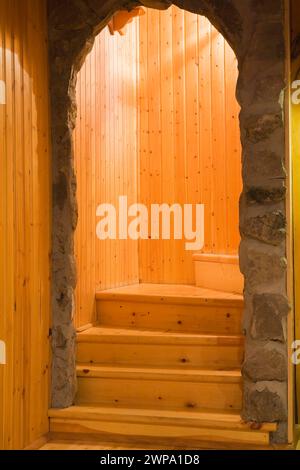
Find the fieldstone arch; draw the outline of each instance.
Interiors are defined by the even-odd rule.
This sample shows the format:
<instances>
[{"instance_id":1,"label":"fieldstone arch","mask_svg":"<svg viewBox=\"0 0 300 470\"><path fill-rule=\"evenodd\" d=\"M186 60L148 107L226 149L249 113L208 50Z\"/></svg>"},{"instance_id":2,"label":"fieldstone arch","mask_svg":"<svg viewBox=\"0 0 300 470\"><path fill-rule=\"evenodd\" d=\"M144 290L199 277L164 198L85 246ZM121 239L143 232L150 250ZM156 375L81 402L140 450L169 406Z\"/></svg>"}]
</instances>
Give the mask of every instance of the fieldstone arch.
<instances>
[{"instance_id":1,"label":"fieldstone arch","mask_svg":"<svg viewBox=\"0 0 300 470\"><path fill-rule=\"evenodd\" d=\"M284 107L285 69L284 0L63 0L48 0L51 96L52 114L53 186L52 323L52 407L67 407L73 404L76 388L75 361L75 330L73 325L74 291L76 284L76 272L73 237L77 222L76 181L74 170L72 134L75 125L76 113L75 87L77 74L96 37L116 11L141 6L164 9L174 4L191 12L206 16L232 46L239 62L239 76L237 88L237 97L241 107L240 122L242 147L243 191L240 201L240 228L242 239L240 250L240 266L245 278L245 298L244 329L246 340L245 358L243 366L244 396L242 415L245 420L260 423L266 421L280 423L279 430L274 436L274 440L283 442L287 441L287 373L288 369L286 320L289 310L286 277L286 193Z\"/></svg>"}]
</instances>

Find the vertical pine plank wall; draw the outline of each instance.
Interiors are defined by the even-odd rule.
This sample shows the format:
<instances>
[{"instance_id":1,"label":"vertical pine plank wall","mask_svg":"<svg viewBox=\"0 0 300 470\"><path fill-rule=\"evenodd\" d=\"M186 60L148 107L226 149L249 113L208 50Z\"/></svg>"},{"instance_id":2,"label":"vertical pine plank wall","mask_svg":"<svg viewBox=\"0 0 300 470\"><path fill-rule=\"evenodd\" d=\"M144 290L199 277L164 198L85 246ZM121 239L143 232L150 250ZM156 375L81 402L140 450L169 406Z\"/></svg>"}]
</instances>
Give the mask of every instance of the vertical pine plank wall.
<instances>
[{"instance_id":1,"label":"vertical pine plank wall","mask_svg":"<svg viewBox=\"0 0 300 470\"><path fill-rule=\"evenodd\" d=\"M296 53L291 63L291 75L292 93L296 93L294 94L291 106L291 142L292 160L293 182L293 214L294 236L294 262L295 316L295 336L298 341L300 337L300 212L299 208L300 194L300 135L299 131L300 121L300 103L296 104L299 99L299 88L296 83L293 87L293 82L300 79L300 55ZM296 39L300 34L300 26L298 21L300 13L300 3L296 0L292 0L291 5L291 40L297 45ZM300 363L296 367L296 394L297 402L296 406L297 414L297 421L300 425Z\"/></svg>"},{"instance_id":2,"label":"vertical pine plank wall","mask_svg":"<svg viewBox=\"0 0 300 470\"><path fill-rule=\"evenodd\" d=\"M119 196L128 195L128 205L137 202L137 173L138 169L137 154L137 43L138 22L134 21L128 28L125 36L121 36L117 33L111 37L107 27L100 33L78 76L77 89L77 102L78 106L77 123L74 136L75 146L75 165L78 185L77 194L79 209L79 217L75 240L75 248L78 271L78 282L76 292L76 326L83 326L93 321L95 290L105 289L138 282L138 242L130 240L100 240L96 238L96 222L101 219L96 217L96 207L102 203L114 204L117 208Z\"/></svg>"},{"instance_id":3,"label":"vertical pine plank wall","mask_svg":"<svg viewBox=\"0 0 300 470\"><path fill-rule=\"evenodd\" d=\"M0 76L2 92L0 103L0 265L0 339L6 343L7 365L0 365L0 449L20 449L30 444L48 431L47 413L49 401L48 372L49 364L50 284L49 280L50 226L50 179L49 144L47 48L46 37L46 0L0 0Z\"/></svg>"},{"instance_id":4,"label":"vertical pine plank wall","mask_svg":"<svg viewBox=\"0 0 300 470\"><path fill-rule=\"evenodd\" d=\"M76 168L78 183L79 223L76 234L76 249L79 281L76 296L76 325L82 326L94 320L94 295L96 290L139 282L170 283L195 283L191 252L184 250L184 241L168 241L146 240L139 243L132 241L100 241L96 239L96 206L103 202L116 203L119 195L128 195L128 202L157 203L205 203L205 252L237 254L239 241L238 222L238 203L241 190L241 153L238 117L239 109L235 96L237 76L237 62L232 50L207 19L173 7L166 11L146 10L146 14L127 25L125 36L111 35L106 27L98 36L94 47L79 74L77 90L78 117L75 135Z\"/></svg>"},{"instance_id":5,"label":"vertical pine plank wall","mask_svg":"<svg viewBox=\"0 0 300 470\"><path fill-rule=\"evenodd\" d=\"M239 241L239 227L238 205L242 186L241 177L241 150L238 119L239 107L235 97L237 77L237 61L230 47L205 17L183 11L173 6L169 10L160 12L148 9L145 16L140 17L139 108L139 137L140 167L139 200L148 206L152 203L205 203L205 243L204 252L211 253L237 254ZM163 283L194 283L192 253L185 250L184 241L147 240L140 243L139 258L140 279L144 282Z\"/></svg>"}]
</instances>

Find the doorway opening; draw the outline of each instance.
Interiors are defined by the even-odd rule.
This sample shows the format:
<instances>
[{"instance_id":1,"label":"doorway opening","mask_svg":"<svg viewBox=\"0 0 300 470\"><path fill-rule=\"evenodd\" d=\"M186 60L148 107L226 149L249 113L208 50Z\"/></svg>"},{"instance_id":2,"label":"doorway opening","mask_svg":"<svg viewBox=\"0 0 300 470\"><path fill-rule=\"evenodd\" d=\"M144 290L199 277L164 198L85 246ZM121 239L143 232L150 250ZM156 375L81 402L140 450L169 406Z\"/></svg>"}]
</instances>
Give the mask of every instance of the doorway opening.
<instances>
[{"instance_id":1,"label":"doorway opening","mask_svg":"<svg viewBox=\"0 0 300 470\"><path fill-rule=\"evenodd\" d=\"M76 326L81 327L96 322L95 293L103 290L138 284L153 284L153 291L159 293L159 285L197 286L213 290L242 294L244 281L238 267L239 227L239 198L242 190L239 109L235 94L238 73L237 60L230 46L205 17L181 10L174 6L165 11L139 9L139 14L119 32L106 28L97 36L94 46L78 75L77 90L78 113L75 134L75 167L78 187L77 194L79 217L75 238L78 278L76 294ZM180 205L183 210L185 204L193 205L193 231L196 225L195 204L204 204L204 245L200 249L186 249L187 241L182 230L182 238L177 240L172 236L176 214L165 212L164 216L171 219L170 239L152 239L150 222L147 228L147 235L140 240L98 239L97 224L101 220L96 215L98 204L108 203L118 208L121 196L127 196L127 206L136 203L144 204L150 214L152 204Z\"/></svg>"},{"instance_id":2,"label":"doorway opening","mask_svg":"<svg viewBox=\"0 0 300 470\"><path fill-rule=\"evenodd\" d=\"M226 7L210 0L199 0L197 6L189 0L174 0L174 5L207 17L222 32L233 48L238 58L239 68L237 95L241 109L240 118L243 170L243 189L240 205L239 221L242 239L239 250L241 270L245 278L243 316L240 305L235 313L229 311L224 324L208 313L207 317L216 327L224 325L230 317L240 333L241 316L246 339L243 369L243 396L242 415L245 422L279 424L273 440L287 442L287 420L289 419L289 442L292 435L292 381L287 376L287 317L290 309L287 292L287 232L286 183L285 165L288 161L285 133L285 110L282 98L287 77L284 30L286 18L285 10L273 2L264 2L253 12L252 0L228 0ZM74 401L76 380L74 358L75 339L73 318L74 310L74 291L77 277L75 271L73 238L77 223L76 180L74 173L73 131L76 105L75 92L77 74L97 35L115 15L118 10L133 9L141 5L164 9L170 7L169 0L133 1L130 5L124 0L112 2L72 2L72 9L66 9L55 0L50 0L49 12L53 155L53 336L52 401L54 408L69 407ZM168 301L163 315L156 305L164 303L165 297L157 296L151 306L159 318L167 318L179 296L181 309L185 314L185 318L177 318L177 328L189 316L191 325L195 326L198 318L192 305L187 316L186 300L178 295L167 293ZM106 301L108 316L114 299L119 301L117 319L124 306L124 295L128 304L132 294L112 292L110 298L98 298L103 306ZM152 309L147 309L137 317L145 319ZM234 376L232 380L237 391L240 377ZM204 305L216 307L216 303L205 300ZM139 302L136 309L130 309L134 321ZM229 391L229 395L239 400L240 396ZM142 293L143 303L150 296ZM269 426L267 433L273 432ZM289 408L287 399L289 390Z\"/></svg>"},{"instance_id":3,"label":"doorway opening","mask_svg":"<svg viewBox=\"0 0 300 470\"><path fill-rule=\"evenodd\" d=\"M238 261L239 236L239 201L242 185L239 109L235 94L238 73L237 60L230 46L206 18L172 6L166 12L139 8L130 24L119 21L118 14L98 36L78 75L77 92L78 113L74 136L78 210L79 217L75 237L75 252L77 263L77 281L75 311L75 323L78 329L77 368L78 389L75 402L79 408L94 406L97 412L127 413L134 421L142 408L145 427L150 416L165 420L175 412L173 426L178 427L176 412L189 412L188 421L196 419L200 428L205 428L201 422L205 412L210 426L221 426L225 441L231 439L230 434L238 425L242 408L242 366L244 343L242 332L243 280ZM269 436L265 429L256 435L259 442ZM241 440L249 438L249 429L246 424ZM158 210L158 220L154 221L153 205ZM190 207L191 223L187 223L187 207ZM141 205L151 219L146 221ZM276 431L276 425L270 424L269 430Z\"/></svg>"}]
</instances>

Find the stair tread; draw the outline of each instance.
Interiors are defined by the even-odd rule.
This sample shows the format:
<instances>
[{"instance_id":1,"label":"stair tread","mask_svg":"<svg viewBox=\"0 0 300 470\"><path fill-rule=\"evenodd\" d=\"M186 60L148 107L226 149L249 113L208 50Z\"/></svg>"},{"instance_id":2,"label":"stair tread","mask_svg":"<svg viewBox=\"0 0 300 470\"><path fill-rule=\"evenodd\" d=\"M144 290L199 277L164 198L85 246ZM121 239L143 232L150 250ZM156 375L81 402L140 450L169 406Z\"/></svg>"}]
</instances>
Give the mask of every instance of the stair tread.
<instances>
[{"instance_id":1,"label":"stair tread","mask_svg":"<svg viewBox=\"0 0 300 470\"><path fill-rule=\"evenodd\" d=\"M54 419L87 420L95 421L100 420L107 420L122 421L127 420L133 422L140 421L151 423L159 422L160 423L173 421L174 425L179 424L184 424L202 427L214 427L232 429L246 430L256 432L275 432L278 426L274 423L265 423L261 425L259 429L255 429L252 423L246 423L241 420L240 413L235 411L221 412L217 412L214 410L205 410L185 411L173 409L169 410L161 410L138 408L124 408L118 407L81 405L63 409L50 409L48 414L50 418Z\"/></svg>"},{"instance_id":2,"label":"stair tread","mask_svg":"<svg viewBox=\"0 0 300 470\"><path fill-rule=\"evenodd\" d=\"M136 284L96 292L96 300L125 300L146 301L154 303L165 303L219 305L219 304L230 305L243 306L243 296L239 294L235 294L211 290L189 285L148 284Z\"/></svg>"},{"instance_id":3,"label":"stair tread","mask_svg":"<svg viewBox=\"0 0 300 470\"><path fill-rule=\"evenodd\" d=\"M133 367L119 366L112 365L108 366L102 365L77 364L77 375L80 377L115 377L128 379L132 378L136 378L148 380L152 380L156 379L165 381L170 380L210 382L231 383L239 383L241 380L241 371L237 369L235 370L205 370L189 368L184 369L174 368Z\"/></svg>"},{"instance_id":4,"label":"stair tread","mask_svg":"<svg viewBox=\"0 0 300 470\"><path fill-rule=\"evenodd\" d=\"M207 345L217 346L219 345L238 346L243 344L245 338L241 335L222 335L200 334L176 332L165 330L156 330L116 328L103 326L99 325L88 329L82 332L77 335L77 342L90 342L129 343L178 344L186 344Z\"/></svg>"}]
</instances>

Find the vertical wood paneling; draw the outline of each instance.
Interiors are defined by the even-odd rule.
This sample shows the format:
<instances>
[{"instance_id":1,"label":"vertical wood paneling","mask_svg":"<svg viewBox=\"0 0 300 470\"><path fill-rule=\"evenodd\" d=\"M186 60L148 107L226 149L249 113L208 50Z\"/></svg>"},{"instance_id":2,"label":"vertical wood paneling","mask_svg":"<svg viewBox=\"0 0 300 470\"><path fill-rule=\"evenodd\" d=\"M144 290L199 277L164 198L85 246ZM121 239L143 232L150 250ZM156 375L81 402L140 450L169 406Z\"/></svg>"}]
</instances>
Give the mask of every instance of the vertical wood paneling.
<instances>
[{"instance_id":1,"label":"vertical wood paneling","mask_svg":"<svg viewBox=\"0 0 300 470\"><path fill-rule=\"evenodd\" d=\"M194 270L191 252L185 251L184 240L151 240L150 225L148 241L100 241L96 239L96 206L103 202L117 204L119 195L128 195L128 203L141 202L149 206L153 203L205 203L205 252L224 253L237 253L239 241L238 222L238 203L241 187L240 143L238 121L239 108L235 96L237 76L237 62L229 46L206 18L173 7L166 11L146 10L146 14L127 26L125 36L110 35L107 28L101 32L92 51L79 74L77 87L78 119L75 133L76 165L78 184L79 222L76 234L76 248L78 271L78 281L76 301L76 325L82 326L94 320L94 295L97 290L138 282L194 284Z\"/></svg>"},{"instance_id":2,"label":"vertical wood paneling","mask_svg":"<svg viewBox=\"0 0 300 470\"><path fill-rule=\"evenodd\" d=\"M78 283L76 291L76 326L80 327L93 321L95 312L94 299L96 290L120 286L138 282L138 242L130 240L109 240L101 241L96 238L96 207L102 203L110 203L117 207L119 195L128 195L128 205L137 202L137 92L137 32L138 22L134 21L124 36L110 35L107 28L100 33L78 76L77 92L78 116L75 134L75 165L78 185L77 192L79 208L79 219L75 239L75 248L78 271Z\"/></svg>"},{"instance_id":3,"label":"vertical wood paneling","mask_svg":"<svg viewBox=\"0 0 300 470\"><path fill-rule=\"evenodd\" d=\"M183 203L205 203L205 252L236 254L239 242L238 203L241 190L241 153L238 122L239 107L235 98L237 75L237 62L231 49L224 39L205 18L172 7L166 11L160 12L147 10L146 15L140 18L140 69L139 96L140 170L139 201L147 205L154 202ZM163 241L150 240L140 243L139 255L140 277L143 282L180 283L194 284L192 253L185 250L184 241Z\"/></svg>"},{"instance_id":4,"label":"vertical wood paneling","mask_svg":"<svg viewBox=\"0 0 300 470\"><path fill-rule=\"evenodd\" d=\"M297 104L298 92L299 88L292 88L292 92L297 94L292 96L292 102L290 106L291 118L291 150L292 160L293 192L292 196L293 200L293 220L294 278L294 284L295 304L294 308L295 316L295 336L296 340L300 340L300 212L299 208L300 194L300 135L299 131L300 119L300 104ZM296 0L292 0L290 7L291 9L291 41L295 41L300 33L300 27L298 19L300 15L300 4ZM296 399L297 423L300 424L300 364L296 365ZM300 79L300 54L291 61L291 75L290 79L291 83Z\"/></svg>"},{"instance_id":5,"label":"vertical wood paneling","mask_svg":"<svg viewBox=\"0 0 300 470\"><path fill-rule=\"evenodd\" d=\"M50 307L50 266L49 262L50 244L50 184L48 82L46 31L46 2L38 0L1 0L0 5L0 78L6 85L6 104L0 104L0 195L0 340L5 341L7 350L7 365L0 365L0 449L21 449L48 432L48 421L47 416L49 391L48 386Z\"/></svg>"},{"instance_id":6,"label":"vertical wood paneling","mask_svg":"<svg viewBox=\"0 0 300 470\"><path fill-rule=\"evenodd\" d=\"M161 11L160 18L160 72L161 94L161 155L173 155L174 151L174 86L173 73L170 73L170 65L172 62L173 52L172 29L172 10L168 10L167 14ZM175 190L174 186L175 174L175 168L172 159L163 158L161 161L161 170L165 177L161 184L161 194L162 200L171 205L175 198ZM163 245L162 250L165 255L165 261L163 264L162 278L172 280L172 267L169 261L176 248L177 241L171 240L161 242ZM140 262L140 275L142 279L147 278L147 271L143 271L144 262ZM144 145L142 155L147 154L147 149ZM145 66L142 62L140 69L140 74ZM140 132L147 132L141 125ZM146 173L147 169L146 164L143 168L143 172ZM141 96L147 92L140 89ZM140 194L142 199L141 188L140 184ZM140 252L143 253L142 246ZM142 114L142 108L139 113ZM141 174L141 179L143 178L143 174ZM145 248L147 251L147 244Z\"/></svg>"}]
</instances>

